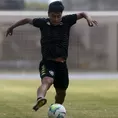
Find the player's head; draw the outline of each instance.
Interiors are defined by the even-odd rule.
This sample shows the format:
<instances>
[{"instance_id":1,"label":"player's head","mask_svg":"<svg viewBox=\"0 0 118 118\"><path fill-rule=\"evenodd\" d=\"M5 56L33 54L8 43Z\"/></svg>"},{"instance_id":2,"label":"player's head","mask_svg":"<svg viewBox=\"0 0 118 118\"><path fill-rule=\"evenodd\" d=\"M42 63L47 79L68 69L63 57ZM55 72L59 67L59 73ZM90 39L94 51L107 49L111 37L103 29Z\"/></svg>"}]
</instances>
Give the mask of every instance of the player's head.
<instances>
[{"instance_id":1,"label":"player's head","mask_svg":"<svg viewBox=\"0 0 118 118\"><path fill-rule=\"evenodd\" d=\"M62 13L64 9L64 7L61 1L57 1L50 3L48 10L48 15L52 24L56 25L60 23L62 15Z\"/></svg>"}]
</instances>

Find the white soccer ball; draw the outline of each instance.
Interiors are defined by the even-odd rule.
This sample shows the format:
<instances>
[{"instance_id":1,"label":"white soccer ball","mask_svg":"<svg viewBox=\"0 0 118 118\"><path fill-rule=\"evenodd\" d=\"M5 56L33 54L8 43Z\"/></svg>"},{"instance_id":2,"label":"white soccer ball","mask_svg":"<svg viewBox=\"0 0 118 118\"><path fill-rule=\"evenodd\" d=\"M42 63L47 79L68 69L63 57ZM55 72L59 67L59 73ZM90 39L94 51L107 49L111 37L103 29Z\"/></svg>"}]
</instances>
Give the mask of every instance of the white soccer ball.
<instances>
[{"instance_id":1,"label":"white soccer ball","mask_svg":"<svg viewBox=\"0 0 118 118\"><path fill-rule=\"evenodd\" d=\"M64 106L60 104L53 104L49 107L48 114L48 118L65 118L66 114L66 110Z\"/></svg>"}]
</instances>

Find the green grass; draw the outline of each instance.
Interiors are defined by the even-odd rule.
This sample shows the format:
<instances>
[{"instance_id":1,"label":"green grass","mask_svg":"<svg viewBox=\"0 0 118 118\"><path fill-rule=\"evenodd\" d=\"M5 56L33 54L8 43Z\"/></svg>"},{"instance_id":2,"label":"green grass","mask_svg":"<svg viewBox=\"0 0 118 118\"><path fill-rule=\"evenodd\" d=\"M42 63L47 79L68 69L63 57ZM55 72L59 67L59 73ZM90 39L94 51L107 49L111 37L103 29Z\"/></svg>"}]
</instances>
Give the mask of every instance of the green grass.
<instances>
[{"instance_id":1,"label":"green grass","mask_svg":"<svg viewBox=\"0 0 118 118\"><path fill-rule=\"evenodd\" d=\"M67 93L66 100L64 104L67 110L67 118L118 118L118 80L73 80L75 81L70 81L70 85L68 90ZM36 90L39 84L39 80L0 80L0 118L47 118L47 113L48 107L54 100L54 94L55 92L53 88L50 89L47 95L48 103L37 112L32 111L32 106L34 105L36 96Z\"/></svg>"}]
</instances>

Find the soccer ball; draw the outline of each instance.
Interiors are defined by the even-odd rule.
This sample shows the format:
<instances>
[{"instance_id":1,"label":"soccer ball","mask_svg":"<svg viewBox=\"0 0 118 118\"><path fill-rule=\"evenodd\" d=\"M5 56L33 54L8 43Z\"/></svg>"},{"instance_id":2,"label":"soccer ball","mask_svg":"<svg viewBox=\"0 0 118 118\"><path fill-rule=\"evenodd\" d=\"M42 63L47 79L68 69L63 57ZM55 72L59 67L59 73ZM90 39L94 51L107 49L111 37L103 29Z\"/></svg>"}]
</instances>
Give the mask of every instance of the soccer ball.
<instances>
[{"instance_id":1,"label":"soccer ball","mask_svg":"<svg viewBox=\"0 0 118 118\"><path fill-rule=\"evenodd\" d=\"M48 114L48 118L65 118L66 114L66 110L64 106L60 104L53 104L49 107Z\"/></svg>"}]
</instances>

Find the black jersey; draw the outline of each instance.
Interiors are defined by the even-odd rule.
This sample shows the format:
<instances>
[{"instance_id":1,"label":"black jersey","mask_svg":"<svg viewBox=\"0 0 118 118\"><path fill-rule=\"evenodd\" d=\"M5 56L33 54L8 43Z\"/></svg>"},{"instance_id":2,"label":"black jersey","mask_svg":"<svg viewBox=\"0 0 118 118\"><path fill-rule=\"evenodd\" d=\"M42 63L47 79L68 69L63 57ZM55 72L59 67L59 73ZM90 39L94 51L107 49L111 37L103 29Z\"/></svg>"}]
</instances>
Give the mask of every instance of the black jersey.
<instances>
[{"instance_id":1,"label":"black jersey","mask_svg":"<svg viewBox=\"0 0 118 118\"><path fill-rule=\"evenodd\" d=\"M68 52L69 38L69 34L71 26L75 24L77 20L77 15L75 14L71 14L73 15L69 15L63 16L61 21L60 24L55 26L51 24L49 18L37 18L33 19L33 25L36 27L40 28L41 32L41 50L43 59L54 59L60 57L64 58L65 60L68 56Z\"/></svg>"}]
</instances>

